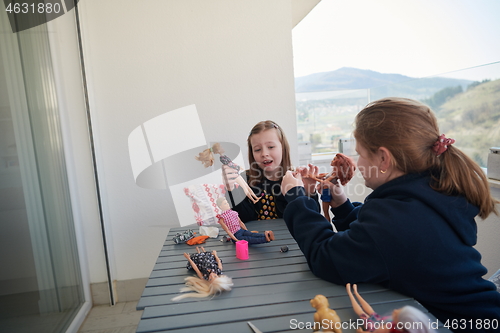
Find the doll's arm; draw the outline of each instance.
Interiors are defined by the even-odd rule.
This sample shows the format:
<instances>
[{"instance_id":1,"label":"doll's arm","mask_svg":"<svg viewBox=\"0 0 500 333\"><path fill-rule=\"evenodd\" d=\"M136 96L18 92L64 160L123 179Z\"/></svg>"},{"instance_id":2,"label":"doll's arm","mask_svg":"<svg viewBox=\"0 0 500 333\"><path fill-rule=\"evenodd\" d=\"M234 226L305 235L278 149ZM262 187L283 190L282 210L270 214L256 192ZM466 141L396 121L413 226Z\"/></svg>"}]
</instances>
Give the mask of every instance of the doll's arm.
<instances>
[{"instance_id":1,"label":"doll's arm","mask_svg":"<svg viewBox=\"0 0 500 333\"><path fill-rule=\"evenodd\" d=\"M219 223L224 230L228 235L229 237L235 241L239 241L238 240L234 235L229 229L225 223L223 218L220 218L219 221Z\"/></svg>"},{"instance_id":2,"label":"doll's arm","mask_svg":"<svg viewBox=\"0 0 500 333\"><path fill-rule=\"evenodd\" d=\"M332 174L325 178L325 181L328 181L332 183L337 183L338 179L339 179L335 173Z\"/></svg>"},{"instance_id":3,"label":"doll's arm","mask_svg":"<svg viewBox=\"0 0 500 333\"><path fill-rule=\"evenodd\" d=\"M248 230L246 226L239 217L238 217L240 225L241 228L245 230Z\"/></svg>"},{"instance_id":4,"label":"doll's arm","mask_svg":"<svg viewBox=\"0 0 500 333\"><path fill-rule=\"evenodd\" d=\"M217 262L219 269L222 271L223 268L222 263L220 259L217 255L217 252L214 250L213 249L212 253L214 256Z\"/></svg>"},{"instance_id":5,"label":"doll's arm","mask_svg":"<svg viewBox=\"0 0 500 333\"><path fill-rule=\"evenodd\" d=\"M193 269L197 274L200 279L203 279L203 275L195 263L193 262L188 253L184 253L185 258L187 259Z\"/></svg>"},{"instance_id":6,"label":"doll's arm","mask_svg":"<svg viewBox=\"0 0 500 333\"><path fill-rule=\"evenodd\" d=\"M246 195L254 204L258 202L259 198L258 198L245 180L240 176L238 176L235 181L240 185Z\"/></svg>"}]
</instances>

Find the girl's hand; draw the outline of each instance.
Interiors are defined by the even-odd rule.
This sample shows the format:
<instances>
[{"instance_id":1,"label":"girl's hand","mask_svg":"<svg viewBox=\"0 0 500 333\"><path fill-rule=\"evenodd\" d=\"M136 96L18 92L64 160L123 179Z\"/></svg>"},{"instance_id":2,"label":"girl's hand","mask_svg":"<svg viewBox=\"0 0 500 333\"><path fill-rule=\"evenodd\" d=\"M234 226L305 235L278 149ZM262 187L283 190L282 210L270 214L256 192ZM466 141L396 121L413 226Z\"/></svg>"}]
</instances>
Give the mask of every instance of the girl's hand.
<instances>
[{"instance_id":1,"label":"girl's hand","mask_svg":"<svg viewBox=\"0 0 500 333\"><path fill-rule=\"evenodd\" d=\"M295 172L289 171L288 170L283 178L281 185L281 192L284 196L291 188L298 186L304 186L304 184L302 180L302 177L300 173L296 171Z\"/></svg>"},{"instance_id":2,"label":"girl's hand","mask_svg":"<svg viewBox=\"0 0 500 333\"><path fill-rule=\"evenodd\" d=\"M336 178L334 184L330 181L322 181L320 184L321 188L327 187L329 189L332 199L330 202L330 207L335 208L341 205L347 201L347 197L343 189L343 185L342 187Z\"/></svg>"},{"instance_id":3,"label":"girl's hand","mask_svg":"<svg viewBox=\"0 0 500 333\"><path fill-rule=\"evenodd\" d=\"M222 165L222 174L223 182L225 185L227 190L229 191L233 191L235 187L236 180L239 175L237 171L234 169L226 165Z\"/></svg>"},{"instance_id":4,"label":"girl's hand","mask_svg":"<svg viewBox=\"0 0 500 333\"><path fill-rule=\"evenodd\" d=\"M297 172L302 176L302 180L304 184L304 187L308 196L313 195L316 191L316 185L317 181L316 180L319 176L318 171L319 171L318 167L311 164L309 164L308 167L301 167L297 168Z\"/></svg>"}]
</instances>

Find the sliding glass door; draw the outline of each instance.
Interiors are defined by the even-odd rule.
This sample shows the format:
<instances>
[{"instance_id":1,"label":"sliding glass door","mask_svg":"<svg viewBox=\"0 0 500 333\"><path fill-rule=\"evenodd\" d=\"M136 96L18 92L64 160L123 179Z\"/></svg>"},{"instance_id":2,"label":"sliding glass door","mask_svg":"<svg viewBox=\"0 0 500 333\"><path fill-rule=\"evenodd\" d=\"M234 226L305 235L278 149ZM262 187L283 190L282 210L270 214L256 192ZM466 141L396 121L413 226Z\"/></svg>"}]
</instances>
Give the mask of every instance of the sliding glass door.
<instances>
[{"instance_id":1,"label":"sliding glass door","mask_svg":"<svg viewBox=\"0 0 500 333\"><path fill-rule=\"evenodd\" d=\"M84 302L84 296L66 170L60 124L58 100L56 93L48 33L45 24L17 33L12 32L6 13L1 10L0 18L0 260L0 332L64 332Z\"/></svg>"}]
</instances>

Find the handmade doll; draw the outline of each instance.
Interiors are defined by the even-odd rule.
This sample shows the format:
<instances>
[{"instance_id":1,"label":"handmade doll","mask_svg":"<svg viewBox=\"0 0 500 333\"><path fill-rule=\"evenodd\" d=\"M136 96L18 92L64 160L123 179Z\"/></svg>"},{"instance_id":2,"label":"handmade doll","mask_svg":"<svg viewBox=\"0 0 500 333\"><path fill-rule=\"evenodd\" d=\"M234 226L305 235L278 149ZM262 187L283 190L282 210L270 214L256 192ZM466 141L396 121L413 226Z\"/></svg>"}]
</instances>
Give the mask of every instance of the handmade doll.
<instances>
[{"instance_id":1,"label":"handmade doll","mask_svg":"<svg viewBox=\"0 0 500 333\"><path fill-rule=\"evenodd\" d=\"M354 175L356 168L355 162L347 156L341 153L337 153L334 158L331 162L332 170L330 173L323 173L318 175L318 177L312 177L318 181L329 181L333 183L337 183L337 179L343 187L351 180ZM321 194L322 206L325 217L330 221L330 203L332 198L330 193L330 189L326 186L324 186Z\"/></svg>"},{"instance_id":2,"label":"handmade doll","mask_svg":"<svg viewBox=\"0 0 500 333\"><path fill-rule=\"evenodd\" d=\"M314 316L314 326L316 332L320 327L322 332L329 332L342 333L341 326L342 323L338 315L335 310L329 308L329 304L328 300L325 296L321 295L316 295L310 302L311 306L317 310Z\"/></svg>"},{"instance_id":3,"label":"handmade doll","mask_svg":"<svg viewBox=\"0 0 500 333\"><path fill-rule=\"evenodd\" d=\"M257 244L266 243L271 241L275 239L273 231L268 230L263 233L265 234L252 232L248 231L245 225L241 220L237 212L233 210L231 210L227 201L224 197L221 197L216 200L217 204L222 211L221 215L218 215L219 219L219 223L233 241L234 242L241 240L246 240L250 244Z\"/></svg>"},{"instance_id":4,"label":"handmade doll","mask_svg":"<svg viewBox=\"0 0 500 333\"><path fill-rule=\"evenodd\" d=\"M222 274L222 262L217 255L216 251L208 252L202 247L196 247L197 253L192 254L184 253L184 257L188 260L187 268L194 271L198 276L194 276L185 278L186 283L186 287L182 288L181 292L195 291L194 293L184 294L178 296L171 299L175 301L190 297L196 297L200 298L210 296L214 296L224 291L230 291L233 284L232 279Z\"/></svg>"},{"instance_id":5,"label":"handmade doll","mask_svg":"<svg viewBox=\"0 0 500 333\"><path fill-rule=\"evenodd\" d=\"M222 148L219 143L215 143L212 147L205 150L195 157L195 159L202 162L205 167L212 166L214 161L214 154L220 155L220 160L222 164L227 166L235 170L237 175L236 181L241 187L248 198L255 204L259 199L244 179L240 176L240 166L234 163L228 156L223 154L225 152Z\"/></svg>"},{"instance_id":6,"label":"handmade doll","mask_svg":"<svg viewBox=\"0 0 500 333\"><path fill-rule=\"evenodd\" d=\"M396 332L419 333L433 333L437 332L431 327L431 321L428 316L416 308L411 306L405 306L399 309L393 310L392 315L383 317L377 314L369 304L361 297L357 291L357 285L353 283L354 296L351 290L351 285L347 283L346 289L352 304L353 309L360 318L364 320L365 331L360 328L356 331L359 333L368 332L385 333Z\"/></svg>"}]
</instances>

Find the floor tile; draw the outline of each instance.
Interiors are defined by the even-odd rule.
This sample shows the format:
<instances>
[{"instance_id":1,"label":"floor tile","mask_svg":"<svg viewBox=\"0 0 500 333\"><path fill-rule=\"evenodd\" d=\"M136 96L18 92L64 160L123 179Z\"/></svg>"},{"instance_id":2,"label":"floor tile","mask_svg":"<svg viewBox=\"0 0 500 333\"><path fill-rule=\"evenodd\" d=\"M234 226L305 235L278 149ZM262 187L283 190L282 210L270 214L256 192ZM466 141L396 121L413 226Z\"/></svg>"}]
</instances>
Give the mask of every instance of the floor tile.
<instances>
[{"instance_id":1,"label":"floor tile","mask_svg":"<svg viewBox=\"0 0 500 333\"><path fill-rule=\"evenodd\" d=\"M142 311L137 311L136 309L137 301L133 302L124 302L118 303L114 306L103 305L99 305L92 308L84 322L77 333L133 333L135 332L140 319L142 315Z\"/></svg>"}]
</instances>

